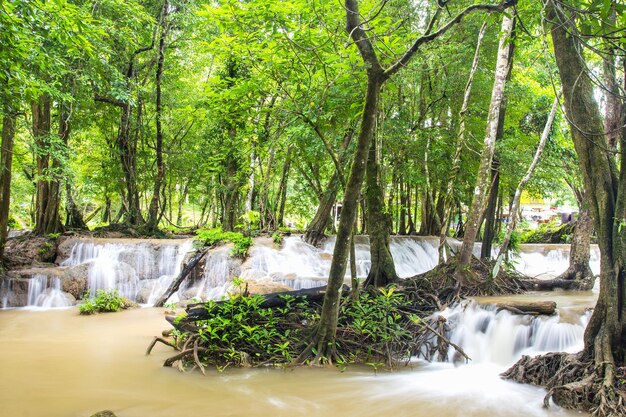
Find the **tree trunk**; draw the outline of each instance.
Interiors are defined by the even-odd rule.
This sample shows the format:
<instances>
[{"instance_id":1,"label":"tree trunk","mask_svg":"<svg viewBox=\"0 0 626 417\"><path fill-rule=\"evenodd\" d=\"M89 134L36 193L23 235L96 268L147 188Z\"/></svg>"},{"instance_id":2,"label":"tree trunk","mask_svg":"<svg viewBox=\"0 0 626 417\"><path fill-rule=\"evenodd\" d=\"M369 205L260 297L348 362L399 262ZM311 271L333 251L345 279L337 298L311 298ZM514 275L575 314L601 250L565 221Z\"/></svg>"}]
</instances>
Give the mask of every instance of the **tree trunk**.
<instances>
[{"instance_id":1,"label":"tree trunk","mask_svg":"<svg viewBox=\"0 0 626 417\"><path fill-rule=\"evenodd\" d=\"M72 194L72 188L68 179L65 183L66 187L66 222L65 227L72 229L87 229L87 225L86 225L81 212L76 204Z\"/></svg>"},{"instance_id":2,"label":"tree trunk","mask_svg":"<svg viewBox=\"0 0 626 417\"><path fill-rule=\"evenodd\" d=\"M178 204L178 208L176 222L176 226L182 226L183 216L183 205L187 198L189 190L189 179L184 185L182 194L179 199ZM203 206L201 216L201 220L206 210L206 202Z\"/></svg>"},{"instance_id":3,"label":"tree trunk","mask_svg":"<svg viewBox=\"0 0 626 417\"><path fill-rule=\"evenodd\" d=\"M288 178L290 169L291 161L291 155L292 149L289 145L287 152L285 163L283 167L283 172L281 177L281 181L279 186L278 197L279 200L278 205L278 210L276 224L277 227L284 227L284 215L286 199L287 192Z\"/></svg>"},{"instance_id":4,"label":"tree trunk","mask_svg":"<svg viewBox=\"0 0 626 417\"><path fill-rule=\"evenodd\" d=\"M0 262L3 258L4 248L8 234L8 224L10 209L10 202L12 171L13 148L16 129L16 115L5 105L2 121L2 138L0 156L0 170L1 168L0 178Z\"/></svg>"},{"instance_id":5,"label":"tree trunk","mask_svg":"<svg viewBox=\"0 0 626 417\"><path fill-rule=\"evenodd\" d=\"M154 182L152 198L148 210L148 216L146 224L146 229L151 232L156 231L160 218L159 204L161 196L161 189L165 175L165 168L163 158L163 139L162 116L162 82L165 54L165 45L168 32L168 26L167 19L169 8L168 0L164 0L160 18L160 32L157 63L155 79L156 93L155 121L156 129L156 141L155 146L157 171Z\"/></svg>"},{"instance_id":6,"label":"tree trunk","mask_svg":"<svg viewBox=\"0 0 626 417\"><path fill-rule=\"evenodd\" d=\"M55 142L51 135L51 99L44 95L37 101L32 103L33 121L33 130L37 151L37 188L35 233L42 235L61 232L63 228L59 217L60 191L59 181L61 166L59 159L55 157L53 153L63 151L59 149L53 149L54 145L61 145ZM64 104L60 104L60 112L59 136L69 136L69 124L62 120L66 114L62 109Z\"/></svg>"},{"instance_id":7,"label":"tree trunk","mask_svg":"<svg viewBox=\"0 0 626 417\"><path fill-rule=\"evenodd\" d=\"M367 217L371 259L371 268L363 286L368 286L381 287L397 281L398 277L395 270L395 265L390 250L390 227L391 219L385 209L383 192L380 182L378 154L376 140L371 140L369 154L366 171L366 188L365 195L368 209L366 213Z\"/></svg>"},{"instance_id":8,"label":"tree trunk","mask_svg":"<svg viewBox=\"0 0 626 417\"><path fill-rule=\"evenodd\" d=\"M494 158L491 170L491 177L492 179L489 194L483 230L483 235L481 247L481 259L491 259L492 246L493 240L495 237L495 228L500 179L499 162Z\"/></svg>"},{"instance_id":9,"label":"tree trunk","mask_svg":"<svg viewBox=\"0 0 626 417\"><path fill-rule=\"evenodd\" d=\"M361 186L364 178L370 145L374 131L381 85L382 85L381 74L369 72L368 77L367 92L362 116L361 127L349 176L344 195L340 220L330 270L327 289L324 299L318 329L315 336L315 341L317 352L332 361L332 353L334 349L339 308L339 297L346 270L352 233ZM309 354L305 350L301 358ZM352 2L348 0L346 5Z\"/></svg>"},{"instance_id":10,"label":"tree trunk","mask_svg":"<svg viewBox=\"0 0 626 417\"><path fill-rule=\"evenodd\" d=\"M314 216L305 233L304 241L316 247L325 236L325 231L328 225L332 209L335 203L337 194L345 179L340 177L341 173L335 169L326 187ZM343 141L341 146L342 152L340 159L341 164L346 165L348 161L349 154L348 149L354 135L354 131L351 127L344 136Z\"/></svg>"},{"instance_id":11,"label":"tree trunk","mask_svg":"<svg viewBox=\"0 0 626 417\"><path fill-rule=\"evenodd\" d=\"M513 232L516 226L520 207L521 195L539 162L552 127L558 107L559 100L557 96L554 101L549 115L532 162L523 178L520 181L515 192L512 203L509 209L509 220L504 238L499 249L497 266L493 276L497 275L497 270L503 259L507 254L510 241Z\"/></svg>"},{"instance_id":12,"label":"tree trunk","mask_svg":"<svg viewBox=\"0 0 626 417\"><path fill-rule=\"evenodd\" d=\"M546 6L547 18L550 23L555 56L563 88L564 106L583 177L584 188L596 230L601 257L600 291L598 301L585 331L582 358L595 361L595 367L569 383L570 387L561 385L551 388L550 393L558 404L565 399L570 406L595 407L594 416L620 416L626 414L626 408L621 402L621 394L616 387L616 368L625 365L626 347L626 234L623 229L626 222L626 158L622 158L619 176L614 167L613 155L608 149L603 120L594 97L595 81L590 78L574 18L563 10L560 3L549 0ZM591 390L594 395L590 398L565 397L573 383ZM626 135L620 137L621 150L626 149ZM601 383L592 386L595 377L600 378ZM564 371L558 367L553 371L559 375Z\"/></svg>"},{"instance_id":13,"label":"tree trunk","mask_svg":"<svg viewBox=\"0 0 626 417\"><path fill-rule=\"evenodd\" d=\"M471 258L475 240L478 233L486 202L489 185L489 174L495 149L495 145L500 117L501 106L504 95L505 82L509 73L510 58L512 51L512 45L510 41L514 25L514 17L503 15L501 31L502 35L499 44L495 78L488 117L486 133L477 176L477 181L470 210L467 217L463 244L457 256L457 272L460 273L470 265Z\"/></svg>"},{"instance_id":14,"label":"tree trunk","mask_svg":"<svg viewBox=\"0 0 626 417\"><path fill-rule=\"evenodd\" d=\"M229 156L227 163L226 182L224 197L224 209L222 225L222 229L225 231L233 231L236 225L237 217L237 208L239 192L237 180L237 162L233 156Z\"/></svg>"}]
</instances>

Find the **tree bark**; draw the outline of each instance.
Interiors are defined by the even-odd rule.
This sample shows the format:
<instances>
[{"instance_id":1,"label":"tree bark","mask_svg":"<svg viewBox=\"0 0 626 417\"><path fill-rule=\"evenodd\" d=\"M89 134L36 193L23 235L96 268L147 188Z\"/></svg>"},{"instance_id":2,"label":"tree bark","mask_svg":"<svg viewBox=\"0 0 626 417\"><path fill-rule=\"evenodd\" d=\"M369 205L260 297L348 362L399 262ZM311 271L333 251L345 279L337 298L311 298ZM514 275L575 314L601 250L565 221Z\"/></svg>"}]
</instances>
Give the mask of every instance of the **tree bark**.
<instances>
[{"instance_id":1,"label":"tree bark","mask_svg":"<svg viewBox=\"0 0 626 417\"><path fill-rule=\"evenodd\" d=\"M497 136L501 107L503 99L506 80L509 73L510 57L512 50L511 38L514 26L514 17L503 15L501 30L502 35L500 39L496 68L496 72L487 124L487 128L477 176L477 181L470 210L467 217L463 244L457 256L457 272L460 273L470 265L471 258L475 240L478 233L486 202L489 184L489 174L495 149L495 144Z\"/></svg>"},{"instance_id":2,"label":"tree bark","mask_svg":"<svg viewBox=\"0 0 626 417\"><path fill-rule=\"evenodd\" d=\"M496 220L500 178L499 163L495 157L493 159L491 171L491 185L488 200L487 207L484 218L483 237L481 247L481 259L491 259L492 245L493 239L495 238Z\"/></svg>"},{"instance_id":3,"label":"tree bark","mask_svg":"<svg viewBox=\"0 0 626 417\"><path fill-rule=\"evenodd\" d=\"M626 158L621 158L620 175L611 167L615 166L612 155L608 150L603 121L594 97L594 84L588 73L575 21L563 11L560 5L550 0L547 4L547 16L551 23L551 32L556 60L563 88L564 105L583 177L583 181L598 239L601 257L600 292L597 304L585 332L585 355L594 359L606 387L612 386L615 380L615 368L624 364L626 349L626 226ZM622 136L619 142L622 149L626 149L626 138Z\"/></svg>"},{"instance_id":4,"label":"tree bark","mask_svg":"<svg viewBox=\"0 0 626 417\"><path fill-rule=\"evenodd\" d=\"M287 152L280 183L278 193L278 210L276 224L277 227L284 227L284 216L286 199L287 191L288 179L291 163L292 148L289 145Z\"/></svg>"},{"instance_id":5,"label":"tree bark","mask_svg":"<svg viewBox=\"0 0 626 417\"><path fill-rule=\"evenodd\" d=\"M385 208L383 192L380 182L378 154L377 149L377 142L374 138L370 144L369 156L367 161L366 174L366 201L368 209L366 214L367 216L371 261L371 267L364 286L383 287L398 280L393 259L390 250L390 226L391 220L388 213L386 213Z\"/></svg>"},{"instance_id":6,"label":"tree bark","mask_svg":"<svg viewBox=\"0 0 626 417\"><path fill-rule=\"evenodd\" d=\"M60 194L60 185L59 180L61 168L61 164L54 152L61 152L60 145L51 135L51 101L48 96L44 95L32 103L33 133L37 150L37 174L38 174L36 191L36 219L34 232L41 235L62 232L63 228L59 216ZM63 110L63 105L61 102L60 109L59 137L69 137L69 123L63 118L66 114Z\"/></svg>"},{"instance_id":7,"label":"tree bark","mask_svg":"<svg viewBox=\"0 0 626 417\"><path fill-rule=\"evenodd\" d=\"M156 166L157 170L154 182L152 197L149 206L146 224L146 229L151 232L156 231L160 218L159 204L161 197L161 189L165 175L165 168L163 158L163 140L162 115L162 80L164 67L165 51L165 45L169 29L167 19L169 8L168 0L164 0L160 17L160 33L158 47L158 55L155 79L156 93L155 118L156 136L155 142L156 162Z\"/></svg>"},{"instance_id":8,"label":"tree bark","mask_svg":"<svg viewBox=\"0 0 626 417\"><path fill-rule=\"evenodd\" d=\"M7 105L3 110L2 127L2 138L0 156L0 170L1 168L0 178L0 261L3 259L4 247L6 243L8 234L8 224L10 208L12 170L13 150L17 118L14 112L11 111Z\"/></svg>"}]
</instances>

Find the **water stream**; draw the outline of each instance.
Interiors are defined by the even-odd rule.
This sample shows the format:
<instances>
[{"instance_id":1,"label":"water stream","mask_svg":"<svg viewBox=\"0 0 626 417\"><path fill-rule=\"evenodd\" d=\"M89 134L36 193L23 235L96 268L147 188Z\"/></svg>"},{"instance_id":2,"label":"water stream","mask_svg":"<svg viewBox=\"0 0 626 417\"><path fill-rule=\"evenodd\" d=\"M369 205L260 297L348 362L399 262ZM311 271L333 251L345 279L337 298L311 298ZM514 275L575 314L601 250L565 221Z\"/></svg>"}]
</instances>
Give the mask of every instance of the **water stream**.
<instances>
[{"instance_id":1,"label":"water stream","mask_svg":"<svg viewBox=\"0 0 626 417\"><path fill-rule=\"evenodd\" d=\"M506 367L487 358L456 368L450 364L416 364L395 372L374 372L369 367L351 368L342 373L335 369L258 369L254 370L230 369L223 373L211 371L205 377L199 373L185 374L160 365L172 351L161 345L147 358L143 353L151 338L167 327L160 309L145 308L125 312L86 317L79 316L75 309L38 311L0 310L0 364L4 378L0 378L0 416L85 417L100 409L112 409L121 417L230 416L286 417L299 416L388 417L485 417L489 416L526 417L570 417L582 415L555 408L544 410L541 406L545 390L501 380L497 375Z\"/></svg>"},{"instance_id":2,"label":"water stream","mask_svg":"<svg viewBox=\"0 0 626 417\"><path fill-rule=\"evenodd\" d=\"M541 406L545 390L500 380L498 375L523 355L554 351L576 352L582 345L582 335L597 293L531 293L519 296L479 299L449 308L439 314L447 318L451 340L462 347L473 360L456 368L452 363L415 363L398 371L375 374L370 367L353 367L342 373L334 369L230 370L224 373L211 372L208 376L183 374L160 366L172 351L160 345L149 358L142 355L151 338L167 327L160 309L147 308L91 317L79 316L61 282L77 271L86 274L86 287L91 290L117 288L124 296L150 305L180 271L186 254L191 250L191 241L95 241L77 241L59 268L34 274L28 279L3 280L0 296L5 306L14 295L11 286L27 285L23 300L28 309L0 310L0 367L5 377L0 378L0 416L83 417L100 409L111 408L121 417L168 416L339 416L484 417L489 416L532 417L581 415L556 408L545 410ZM269 239L257 238L248 259L243 263L230 257L228 246L217 248L207 255L202 273L187 280L171 301L191 299L219 299L230 290L233 276L295 288L323 285L328 275L334 242L331 238L321 249L313 248L296 236L287 238L279 249ZM400 277L408 277L431 269L437 262L436 238L393 237L390 245ZM567 268L568 245L524 245L516 258L518 269L531 275L554 276ZM489 305L509 298L555 300L559 314L552 317L516 316ZM367 238L359 238L357 245L357 275L364 279L370 266ZM598 252L594 247L591 266L598 272Z\"/></svg>"}]
</instances>

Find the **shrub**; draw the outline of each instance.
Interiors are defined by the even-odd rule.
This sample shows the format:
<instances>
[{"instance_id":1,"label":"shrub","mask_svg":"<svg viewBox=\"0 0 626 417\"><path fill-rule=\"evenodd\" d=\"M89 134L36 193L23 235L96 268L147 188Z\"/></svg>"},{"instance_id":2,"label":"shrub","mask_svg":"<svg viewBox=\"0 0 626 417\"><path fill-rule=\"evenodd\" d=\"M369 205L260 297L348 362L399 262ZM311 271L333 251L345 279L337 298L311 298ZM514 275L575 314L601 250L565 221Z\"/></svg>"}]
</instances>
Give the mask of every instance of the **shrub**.
<instances>
[{"instance_id":1,"label":"shrub","mask_svg":"<svg viewBox=\"0 0 626 417\"><path fill-rule=\"evenodd\" d=\"M272 235L272 240L274 243L275 244L279 246L282 244L283 240L283 234L278 231L275 231Z\"/></svg>"},{"instance_id":2,"label":"shrub","mask_svg":"<svg viewBox=\"0 0 626 417\"><path fill-rule=\"evenodd\" d=\"M243 235L243 234L236 232L223 232L220 228L210 229L203 229L196 230L196 233L198 239L211 246L219 244L220 242L227 241L231 242L234 246L231 251L231 255L237 257L244 258L247 254L249 248L252 244L252 238Z\"/></svg>"},{"instance_id":3,"label":"shrub","mask_svg":"<svg viewBox=\"0 0 626 417\"><path fill-rule=\"evenodd\" d=\"M128 307L126 300L120 296L117 290L113 289L114 290L97 290L96 295L92 296L90 295L84 299L83 303L79 305L79 313L83 315L89 315L104 312L115 312Z\"/></svg>"}]
</instances>

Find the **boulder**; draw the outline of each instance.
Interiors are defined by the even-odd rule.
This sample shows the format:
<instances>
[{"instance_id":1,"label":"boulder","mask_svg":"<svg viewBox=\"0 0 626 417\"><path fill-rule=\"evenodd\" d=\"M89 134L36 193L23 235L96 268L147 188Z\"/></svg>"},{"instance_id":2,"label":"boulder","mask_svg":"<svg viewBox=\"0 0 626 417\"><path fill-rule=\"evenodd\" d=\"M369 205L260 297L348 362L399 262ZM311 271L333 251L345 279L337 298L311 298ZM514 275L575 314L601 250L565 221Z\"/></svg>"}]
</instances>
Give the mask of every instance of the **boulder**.
<instances>
[{"instance_id":1,"label":"boulder","mask_svg":"<svg viewBox=\"0 0 626 417\"><path fill-rule=\"evenodd\" d=\"M63 291L69 293L77 299L82 299L87 290L89 269L92 263L85 263L67 268L61 282Z\"/></svg>"},{"instance_id":2,"label":"boulder","mask_svg":"<svg viewBox=\"0 0 626 417\"><path fill-rule=\"evenodd\" d=\"M32 265L37 265L43 263L54 262L56 254L57 243L55 239L43 236L36 236L32 234L25 235L10 239L7 241L4 252L4 258L6 266L11 269Z\"/></svg>"}]
</instances>

